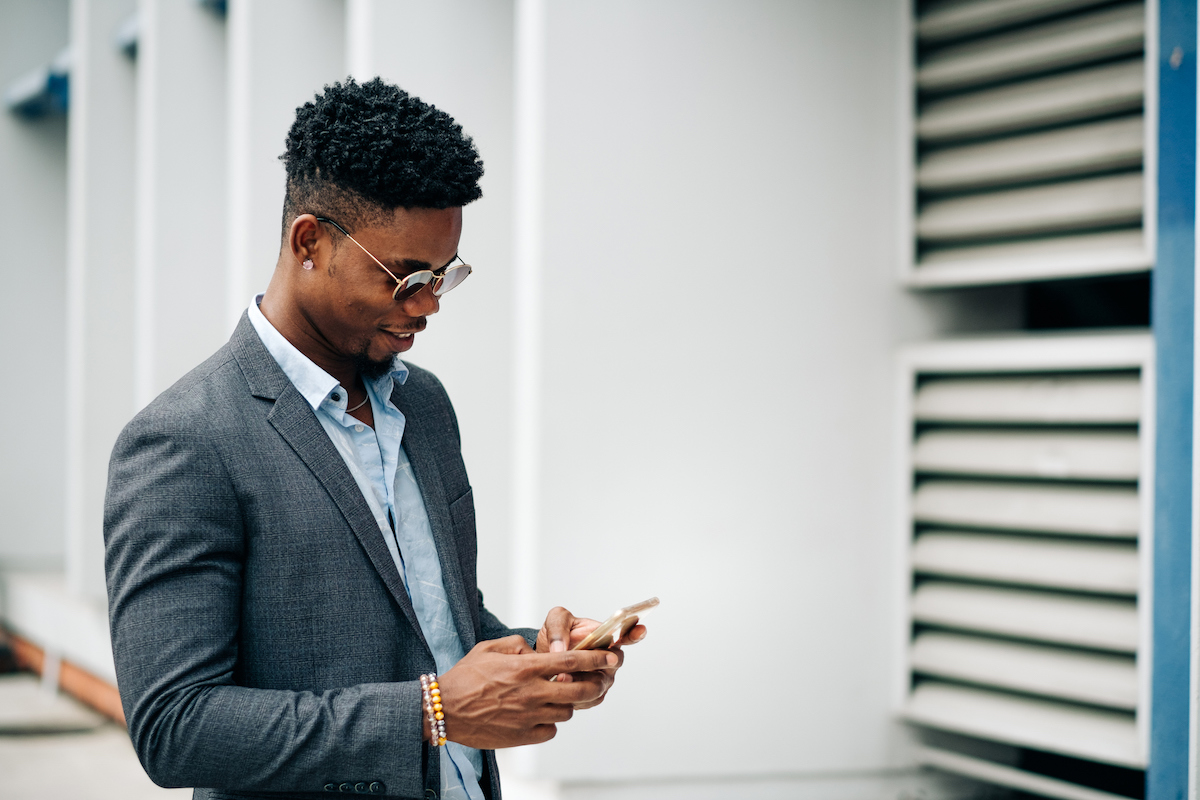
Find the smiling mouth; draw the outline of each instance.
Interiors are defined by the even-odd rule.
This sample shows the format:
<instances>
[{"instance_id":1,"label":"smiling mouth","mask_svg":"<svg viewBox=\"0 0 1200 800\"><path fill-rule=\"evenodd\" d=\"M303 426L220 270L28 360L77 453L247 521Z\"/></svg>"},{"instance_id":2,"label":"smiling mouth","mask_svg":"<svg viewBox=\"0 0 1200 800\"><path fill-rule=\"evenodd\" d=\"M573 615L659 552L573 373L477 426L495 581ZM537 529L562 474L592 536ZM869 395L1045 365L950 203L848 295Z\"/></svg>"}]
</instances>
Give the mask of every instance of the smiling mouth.
<instances>
[{"instance_id":1,"label":"smiling mouth","mask_svg":"<svg viewBox=\"0 0 1200 800\"><path fill-rule=\"evenodd\" d=\"M385 334L393 341L398 344L406 344L412 342L415 334L420 332L421 329L417 329L402 331L397 331L382 329Z\"/></svg>"}]
</instances>

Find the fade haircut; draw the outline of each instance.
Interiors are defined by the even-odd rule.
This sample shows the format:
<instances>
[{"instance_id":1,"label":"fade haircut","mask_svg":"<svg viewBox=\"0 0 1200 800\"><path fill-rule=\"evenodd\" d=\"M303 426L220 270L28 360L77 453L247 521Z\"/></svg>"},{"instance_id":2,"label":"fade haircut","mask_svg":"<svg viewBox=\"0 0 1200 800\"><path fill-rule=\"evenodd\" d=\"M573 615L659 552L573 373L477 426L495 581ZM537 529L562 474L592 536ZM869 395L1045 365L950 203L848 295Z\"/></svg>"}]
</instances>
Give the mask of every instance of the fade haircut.
<instances>
[{"instance_id":1,"label":"fade haircut","mask_svg":"<svg viewBox=\"0 0 1200 800\"><path fill-rule=\"evenodd\" d=\"M444 208L462 206L482 196L478 183L484 168L472 140L449 115L377 77L360 85L352 78L327 86L313 100L298 108L280 159L284 162L287 178L283 218L284 237L297 216L306 213L332 218L352 232L361 226L387 222L396 208Z\"/></svg>"}]
</instances>

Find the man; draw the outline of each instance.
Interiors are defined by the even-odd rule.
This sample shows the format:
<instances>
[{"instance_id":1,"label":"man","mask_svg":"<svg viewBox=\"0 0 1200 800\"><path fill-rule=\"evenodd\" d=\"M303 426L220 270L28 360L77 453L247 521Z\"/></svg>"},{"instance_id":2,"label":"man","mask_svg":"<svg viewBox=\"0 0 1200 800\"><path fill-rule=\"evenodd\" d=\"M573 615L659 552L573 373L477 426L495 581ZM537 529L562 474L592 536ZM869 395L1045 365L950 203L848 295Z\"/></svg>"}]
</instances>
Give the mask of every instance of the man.
<instances>
[{"instance_id":1,"label":"man","mask_svg":"<svg viewBox=\"0 0 1200 800\"><path fill-rule=\"evenodd\" d=\"M321 796L331 791L417 798L499 798L499 782L492 748L547 741L574 710L601 702L621 662L621 651L563 652L597 625L555 608L540 631L507 629L484 606L476 585L474 509L452 406L436 377L399 359L439 308L440 298L471 272L458 256L462 206L478 198L482 165L470 140L446 114L378 80L335 84L298 111L283 158L287 173L283 242L270 285L245 313L229 343L137 415L117 441L111 462L105 528L111 630L119 685L133 743L149 775L162 786L197 786L196 798ZM436 673L436 691L419 679Z\"/></svg>"}]
</instances>

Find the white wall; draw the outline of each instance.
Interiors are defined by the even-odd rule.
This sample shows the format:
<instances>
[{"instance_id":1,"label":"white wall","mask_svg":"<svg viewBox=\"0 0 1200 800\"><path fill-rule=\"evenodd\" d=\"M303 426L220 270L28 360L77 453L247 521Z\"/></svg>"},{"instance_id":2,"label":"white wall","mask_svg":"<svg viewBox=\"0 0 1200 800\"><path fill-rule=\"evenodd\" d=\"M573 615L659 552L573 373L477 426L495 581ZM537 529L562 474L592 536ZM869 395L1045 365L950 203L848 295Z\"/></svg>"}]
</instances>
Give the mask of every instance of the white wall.
<instances>
[{"instance_id":1,"label":"white wall","mask_svg":"<svg viewBox=\"0 0 1200 800\"><path fill-rule=\"evenodd\" d=\"M62 377L65 317L63 298L66 270L66 119L59 115L28 121L5 111L0 114L0 215L6 228L5 255L0 266L0 340L6 343L3 364L8 389L0 395L0 419L21 421L0 426L0 449L6 463L0 475L0 506L5 510L0 529L0 567L44 567L62 563L65 517L62 499L65 441L62 422L66 407ZM68 5L66 0L15 0L5 3L0 28L0 87L7 88L13 80L49 63L68 42Z\"/></svg>"},{"instance_id":2,"label":"white wall","mask_svg":"<svg viewBox=\"0 0 1200 800\"><path fill-rule=\"evenodd\" d=\"M444 299L428 330L406 358L437 373L452 397L462 430L464 454L474 488L479 532L479 582L489 608L507 620L513 609L509 590L512 438L510 428L512 380L512 216L513 88L512 84L513 6L509 0L452 0L435 4L410 0L351 0L349 7L347 58L351 70L360 80L377 74L451 114L474 140L484 162L483 198L465 208L460 254L475 268L469 280Z\"/></svg>"},{"instance_id":3,"label":"white wall","mask_svg":"<svg viewBox=\"0 0 1200 800\"><path fill-rule=\"evenodd\" d=\"M565 779L627 782L675 777L782 775L877 771L902 762L890 705L896 671L895 620L893 353L901 339L930 333L958 310L945 301L916 304L896 286L900 96L898 88L900 5L871 2L679 2L550 3L548 17L541 431L540 606L560 603L591 616L654 594L661 598L646 643L633 650L616 690L601 709L580 715L537 755L533 773Z\"/></svg>"},{"instance_id":4,"label":"white wall","mask_svg":"<svg viewBox=\"0 0 1200 800\"><path fill-rule=\"evenodd\" d=\"M284 152L286 136L299 106L311 100L323 86L345 77L345 3L341 0L258 0L231 3L227 20L227 86L228 120L226 174L228 248L226 314L229 333L255 293L264 291L275 266L281 245L281 221L286 175L278 156Z\"/></svg>"}]
</instances>

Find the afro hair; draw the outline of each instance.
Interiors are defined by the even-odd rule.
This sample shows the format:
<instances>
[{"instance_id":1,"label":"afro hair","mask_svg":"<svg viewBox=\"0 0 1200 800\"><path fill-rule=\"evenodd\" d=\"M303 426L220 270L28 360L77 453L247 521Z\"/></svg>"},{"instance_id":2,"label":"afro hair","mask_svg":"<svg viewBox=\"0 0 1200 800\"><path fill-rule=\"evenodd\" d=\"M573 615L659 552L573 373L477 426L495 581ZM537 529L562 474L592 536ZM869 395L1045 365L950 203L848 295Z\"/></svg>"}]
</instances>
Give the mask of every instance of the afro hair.
<instances>
[{"instance_id":1,"label":"afro hair","mask_svg":"<svg viewBox=\"0 0 1200 800\"><path fill-rule=\"evenodd\" d=\"M445 208L465 205L481 196L479 181L484 168L472 140L449 115L377 77L361 85L352 78L327 86L316 98L297 109L296 118L286 138L286 151L279 157L285 164L287 183L283 221L285 234L295 216L306 213L328 216L351 228L384 220L395 208Z\"/></svg>"}]
</instances>

